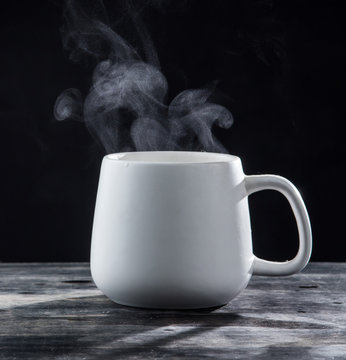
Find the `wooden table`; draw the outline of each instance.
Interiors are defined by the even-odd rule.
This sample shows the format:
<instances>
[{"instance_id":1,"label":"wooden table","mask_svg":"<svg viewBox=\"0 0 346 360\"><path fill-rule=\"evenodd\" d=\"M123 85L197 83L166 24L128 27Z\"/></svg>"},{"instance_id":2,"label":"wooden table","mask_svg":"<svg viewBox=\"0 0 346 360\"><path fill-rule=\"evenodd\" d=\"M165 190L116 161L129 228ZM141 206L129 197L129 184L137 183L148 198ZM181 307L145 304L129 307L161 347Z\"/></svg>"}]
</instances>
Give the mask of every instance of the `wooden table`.
<instances>
[{"instance_id":1,"label":"wooden table","mask_svg":"<svg viewBox=\"0 0 346 360\"><path fill-rule=\"evenodd\" d=\"M187 311L167 311L136 309L115 304L106 298L92 283L88 263L30 264L10 264L2 263L0 269L0 359L144 359L202 359L206 358L215 359L346 359L346 264L312 263L300 274L284 278L253 277L245 291L226 306L214 309Z\"/></svg>"}]
</instances>

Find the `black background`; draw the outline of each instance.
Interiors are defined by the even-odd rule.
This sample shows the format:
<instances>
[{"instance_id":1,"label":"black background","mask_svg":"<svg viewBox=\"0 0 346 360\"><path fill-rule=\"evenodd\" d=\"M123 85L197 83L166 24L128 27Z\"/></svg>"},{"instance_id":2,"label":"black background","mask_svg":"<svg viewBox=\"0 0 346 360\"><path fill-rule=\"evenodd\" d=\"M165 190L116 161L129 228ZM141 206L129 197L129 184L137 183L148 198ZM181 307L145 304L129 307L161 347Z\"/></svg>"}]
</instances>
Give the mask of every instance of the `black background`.
<instances>
[{"instance_id":1,"label":"black background","mask_svg":"<svg viewBox=\"0 0 346 360\"><path fill-rule=\"evenodd\" d=\"M241 156L246 174L273 173L288 177L302 193L310 214L314 238L313 261L346 261L346 250L344 232L345 212L345 152L343 123L345 119L345 2L328 1L318 2L264 1L158 1L138 2L144 9L143 14L158 51L164 74L169 78L170 98L186 88L195 88L219 79L216 96L234 115L235 123L230 130L216 130L216 134L231 154ZM1 145L1 225L0 261L87 261L89 256L91 229L100 164L103 154L85 128L83 122L55 122L52 113L56 97L66 88L77 87L86 95L92 69L71 63L61 44L59 29L63 22L61 5L59 1L13 2L2 8L1 33L1 81L0 85ZM285 199L277 193L269 191L252 195L250 199L255 255L274 260L283 260L294 256L298 242L294 218ZM117 30L121 34L132 33L123 20ZM115 18L121 18L116 5L108 6Z\"/></svg>"}]
</instances>

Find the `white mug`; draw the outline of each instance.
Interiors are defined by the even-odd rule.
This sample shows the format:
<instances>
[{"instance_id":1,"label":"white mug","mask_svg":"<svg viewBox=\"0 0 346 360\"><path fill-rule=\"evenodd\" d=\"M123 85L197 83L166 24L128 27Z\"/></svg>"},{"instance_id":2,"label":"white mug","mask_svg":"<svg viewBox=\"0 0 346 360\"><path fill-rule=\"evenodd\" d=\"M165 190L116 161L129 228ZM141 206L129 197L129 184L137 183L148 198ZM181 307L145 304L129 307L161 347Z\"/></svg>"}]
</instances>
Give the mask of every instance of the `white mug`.
<instances>
[{"instance_id":1,"label":"white mug","mask_svg":"<svg viewBox=\"0 0 346 360\"><path fill-rule=\"evenodd\" d=\"M183 309L212 307L226 304L246 287L252 275L291 275L303 269L309 261L312 247L312 237L308 214L301 196L293 184L283 177L272 175L244 176L240 158L231 155L200 152L133 152L113 154L105 156L102 163L94 219L91 250L91 271L94 282L103 293L116 303L144 308ZM299 233L299 250L293 259L286 262L274 262L261 259L253 255L248 201L248 194L271 188L280 192L288 199L296 219Z\"/></svg>"}]
</instances>

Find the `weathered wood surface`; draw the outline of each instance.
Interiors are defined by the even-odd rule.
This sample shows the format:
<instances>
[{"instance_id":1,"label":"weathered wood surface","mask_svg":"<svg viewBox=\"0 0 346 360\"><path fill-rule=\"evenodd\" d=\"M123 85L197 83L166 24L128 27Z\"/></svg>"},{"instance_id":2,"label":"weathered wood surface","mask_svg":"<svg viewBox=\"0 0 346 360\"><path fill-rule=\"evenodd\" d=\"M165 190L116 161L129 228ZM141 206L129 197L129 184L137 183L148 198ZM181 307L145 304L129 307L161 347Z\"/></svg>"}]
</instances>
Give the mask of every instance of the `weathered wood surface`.
<instances>
[{"instance_id":1,"label":"weathered wood surface","mask_svg":"<svg viewBox=\"0 0 346 360\"><path fill-rule=\"evenodd\" d=\"M0 359L138 359L207 359L346 359L346 264L311 264L300 274L283 278L253 277L247 289L229 304L221 308L195 311L167 311L136 309L118 305L110 301L96 289L90 277L89 264L0 264Z\"/></svg>"}]
</instances>

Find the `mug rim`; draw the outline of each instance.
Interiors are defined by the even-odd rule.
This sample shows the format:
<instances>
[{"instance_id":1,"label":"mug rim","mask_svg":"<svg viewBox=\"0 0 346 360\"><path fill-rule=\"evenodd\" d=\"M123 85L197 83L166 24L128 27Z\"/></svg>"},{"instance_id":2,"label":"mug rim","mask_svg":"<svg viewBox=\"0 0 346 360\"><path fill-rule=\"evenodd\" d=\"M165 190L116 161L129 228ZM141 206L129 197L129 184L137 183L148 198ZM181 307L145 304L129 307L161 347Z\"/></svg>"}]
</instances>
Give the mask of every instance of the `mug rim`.
<instances>
[{"instance_id":1,"label":"mug rim","mask_svg":"<svg viewBox=\"0 0 346 360\"><path fill-rule=\"evenodd\" d=\"M198 151L131 151L129 152L114 153L105 155L104 159L119 162L141 164L200 164L223 163L228 163L241 160L240 158L234 155L222 153L218 153Z\"/></svg>"}]
</instances>

